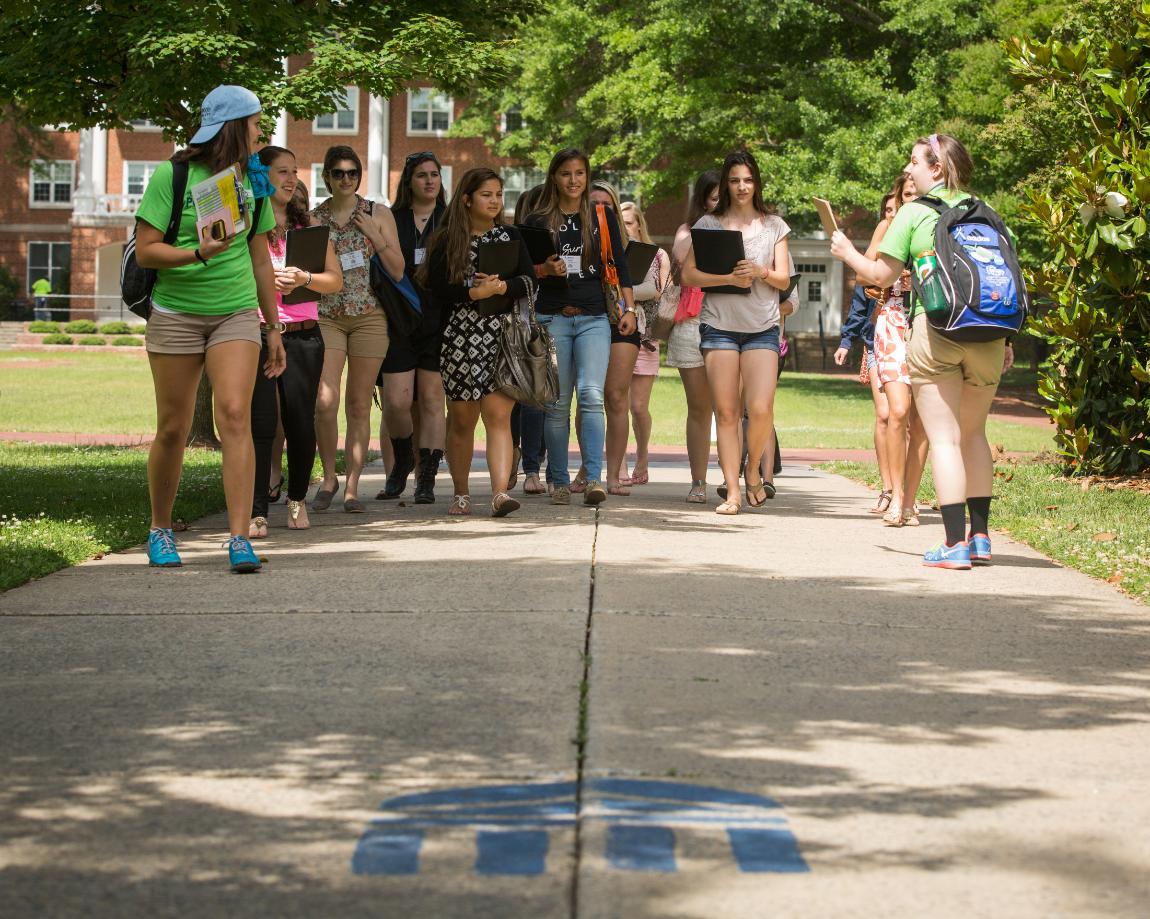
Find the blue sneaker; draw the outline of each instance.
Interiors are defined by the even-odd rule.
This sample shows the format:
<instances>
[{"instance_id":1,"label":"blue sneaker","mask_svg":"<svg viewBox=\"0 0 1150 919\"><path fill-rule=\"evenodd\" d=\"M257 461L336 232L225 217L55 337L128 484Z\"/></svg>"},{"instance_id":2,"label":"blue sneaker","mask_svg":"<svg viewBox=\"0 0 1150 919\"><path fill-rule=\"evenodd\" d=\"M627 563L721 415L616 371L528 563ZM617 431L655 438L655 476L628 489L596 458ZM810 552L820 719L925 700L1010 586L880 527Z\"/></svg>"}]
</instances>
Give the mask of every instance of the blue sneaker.
<instances>
[{"instance_id":1,"label":"blue sneaker","mask_svg":"<svg viewBox=\"0 0 1150 919\"><path fill-rule=\"evenodd\" d=\"M961 541L951 546L941 543L924 554L923 566L961 570L968 570L972 567L970 549L967 542Z\"/></svg>"},{"instance_id":2,"label":"blue sneaker","mask_svg":"<svg viewBox=\"0 0 1150 919\"><path fill-rule=\"evenodd\" d=\"M972 533L968 538L971 562L977 564L989 564L992 558L991 551L991 540L987 534L976 534Z\"/></svg>"},{"instance_id":3,"label":"blue sneaker","mask_svg":"<svg viewBox=\"0 0 1150 919\"><path fill-rule=\"evenodd\" d=\"M244 536L232 536L228 543L229 558L233 573L252 573L261 570L261 563L248 538Z\"/></svg>"},{"instance_id":4,"label":"blue sneaker","mask_svg":"<svg viewBox=\"0 0 1150 919\"><path fill-rule=\"evenodd\" d=\"M154 567L171 568L182 566L182 561L177 551L172 528L154 528L149 531L148 544L148 553L149 565Z\"/></svg>"}]
</instances>

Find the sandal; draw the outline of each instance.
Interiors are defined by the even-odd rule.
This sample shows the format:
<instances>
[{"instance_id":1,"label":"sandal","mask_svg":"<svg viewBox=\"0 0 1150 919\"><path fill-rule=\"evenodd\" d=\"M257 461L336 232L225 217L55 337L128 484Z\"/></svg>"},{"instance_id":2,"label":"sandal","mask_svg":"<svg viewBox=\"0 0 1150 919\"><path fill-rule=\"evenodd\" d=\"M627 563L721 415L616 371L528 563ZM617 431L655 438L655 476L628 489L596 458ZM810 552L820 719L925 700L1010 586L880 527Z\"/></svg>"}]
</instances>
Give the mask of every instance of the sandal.
<instances>
[{"instance_id":1,"label":"sandal","mask_svg":"<svg viewBox=\"0 0 1150 919\"><path fill-rule=\"evenodd\" d=\"M649 483L649 474L646 472L638 475L632 474L629 484L634 486L645 485Z\"/></svg>"},{"instance_id":2,"label":"sandal","mask_svg":"<svg viewBox=\"0 0 1150 919\"><path fill-rule=\"evenodd\" d=\"M766 484L763 480L756 484L746 483L746 498L748 503L751 507L758 508L763 506L768 499ZM757 497L761 494L761 497Z\"/></svg>"},{"instance_id":3,"label":"sandal","mask_svg":"<svg viewBox=\"0 0 1150 919\"><path fill-rule=\"evenodd\" d=\"M893 527L900 527L904 526L904 519L902 509L893 506L882 516L881 521L884 526Z\"/></svg>"},{"instance_id":4,"label":"sandal","mask_svg":"<svg viewBox=\"0 0 1150 919\"><path fill-rule=\"evenodd\" d=\"M733 516L738 514L740 510L740 506L739 502L725 501L716 507L715 511L717 514Z\"/></svg>"},{"instance_id":5,"label":"sandal","mask_svg":"<svg viewBox=\"0 0 1150 919\"><path fill-rule=\"evenodd\" d=\"M547 491L540 481L537 472L526 475L523 489L525 494L536 495L544 494Z\"/></svg>"},{"instance_id":6,"label":"sandal","mask_svg":"<svg viewBox=\"0 0 1150 919\"><path fill-rule=\"evenodd\" d=\"M569 487L570 492L574 494L585 493L587 486L586 470L580 469L579 473L571 483Z\"/></svg>"},{"instance_id":7,"label":"sandal","mask_svg":"<svg viewBox=\"0 0 1150 919\"><path fill-rule=\"evenodd\" d=\"M692 485L686 498L686 503L698 503L703 504L707 503L706 486L706 481L692 481Z\"/></svg>"},{"instance_id":8,"label":"sandal","mask_svg":"<svg viewBox=\"0 0 1150 919\"><path fill-rule=\"evenodd\" d=\"M875 504L869 511L869 513L880 516L884 514L889 510L894 492L885 490L880 492Z\"/></svg>"},{"instance_id":9,"label":"sandal","mask_svg":"<svg viewBox=\"0 0 1150 919\"><path fill-rule=\"evenodd\" d=\"M449 515L456 516L471 515L471 500L469 495L455 495L452 503L448 510Z\"/></svg>"},{"instance_id":10,"label":"sandal","mask_svg":"<svg viewBox=\"0 0 1150 919\"><path fill-rule=\"evenodd\" d=\"M310 523L307 518L307 510L303 501L288 500L288 529L299 530L310 529ZM304 518L302 524L299 520L301 513Z\"/></svg>"},{"instance_id":11,"label":"sandal","mask_svg":"<svg viewBox=\"0 0 1150 919\"><path fill-rule=\"evenodd\" d=\"M268 535L268 519L262 516L252 517L249 526L248 539L266 538Z\"/></svg>"},{"instance_id":12,"label":"sandal","mask_svg":"<svg viewBox=\"0 0 1150 919\"><path fill-rule=\"evenodd\" d=\"M268 490L268 497L269 503L278 503L281 497L282 489L285 483L285 479L282 475L277 484Z\"/></svg>"},{"instance_id":13,"label":"sandal","mask_svg":"<svg viewBox=\"0 0 1150 919\"><path fill-rule=\"evenodd\" d=\"M917 503L913 503L910 508L904 508L902 514L903 526L909 526L916 527L920 525L919 510Z\"/></svg>"},{"instance_id":14,"label":"sandal","mask_svg":"<svg viewBox=\"0 0 1150 919\"><path fill-rule=\"evenodd\" d=\"M505 492L500 492L493 497L492 502L492 517L501 518L508 515L521 507L520 502Z\"/></svg>"},{"instance_id":15,"label":"sandal","mask_svg":"<svg viewBox=\"0 0 1150 919\"><path fill-rule=\"evenodd\" d=\"M610 495L619 496L630 496L631 492L630 487L622 482L624 480L620 480L619 484L613 486L609 485L606 492Z\"/></svg>"}]
</instances>

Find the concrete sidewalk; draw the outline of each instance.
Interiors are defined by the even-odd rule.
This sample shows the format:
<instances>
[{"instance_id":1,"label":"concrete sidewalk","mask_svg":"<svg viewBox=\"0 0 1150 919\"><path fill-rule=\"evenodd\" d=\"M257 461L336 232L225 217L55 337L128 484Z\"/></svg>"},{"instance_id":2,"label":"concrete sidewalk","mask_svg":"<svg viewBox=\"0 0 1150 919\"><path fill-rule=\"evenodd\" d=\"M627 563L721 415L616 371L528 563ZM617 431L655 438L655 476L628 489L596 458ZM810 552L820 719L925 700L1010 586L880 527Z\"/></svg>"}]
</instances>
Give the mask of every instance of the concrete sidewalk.
<instances>
[{"instance_id":1,"label":"concrete sidewalk","mask_svg":"<svg viewBox=\"0 0 1150 919\"><path fill-rule=\"evenodd\" d=\"M501 522L485 517L486 476L474 478L475 517L447 519L445 499L430 508L370 501L368 515L313 514L313 530L289 534L277 505L263 574L242 578L226 574L221 518L203 520L181 538L184 570L149 571L139 551L109 556L0 595L0 765L0 915L665 917L856 916L1145 916L1149 890L1150 609L999 536L993 566L967 573L925 570L917 557L941 532L935 514L920 529L887 530L865 511L873 497L848 481L790 465L769 508L727 519L683 502L688 472L664 465L629 499L613 498L598 511L526 498L524 510Z\"/></svg>"}]
</instances>

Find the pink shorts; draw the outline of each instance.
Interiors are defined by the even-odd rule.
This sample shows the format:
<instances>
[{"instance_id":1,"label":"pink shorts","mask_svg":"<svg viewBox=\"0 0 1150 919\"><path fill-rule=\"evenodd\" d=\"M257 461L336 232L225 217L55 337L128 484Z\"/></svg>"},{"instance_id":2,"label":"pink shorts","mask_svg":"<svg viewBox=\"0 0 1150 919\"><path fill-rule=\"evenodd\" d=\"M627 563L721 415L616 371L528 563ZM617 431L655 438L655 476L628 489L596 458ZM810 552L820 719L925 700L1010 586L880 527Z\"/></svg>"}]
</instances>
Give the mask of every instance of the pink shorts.
<instances>
[{"instance_id":1,"label":"pink shorts","mask_svg":"<svg viewBox=\"0 0 1150 919\"><path fill-rule=\"evenodd\" d=\"M907 349L906 345L907 325L906 316L903 310L901 297L892 297L880 310L874 326L874 355L876 362L875 371L881 384L892 382L900 382L909 386L911 382L907 360Z\"/></svg>"},{"instance_id":2,"label":"pink shorts","mask_svg":"<svg viewBox=\"0 0 1150 919\"><path fill-rule=\"evenodd\" d=\"M660 352L658 346L658 342L653 343L657 346L653 351L641 345L633 372L634 375L652 376L658 376L660 365Z\"/></svg>"}]
</instances>

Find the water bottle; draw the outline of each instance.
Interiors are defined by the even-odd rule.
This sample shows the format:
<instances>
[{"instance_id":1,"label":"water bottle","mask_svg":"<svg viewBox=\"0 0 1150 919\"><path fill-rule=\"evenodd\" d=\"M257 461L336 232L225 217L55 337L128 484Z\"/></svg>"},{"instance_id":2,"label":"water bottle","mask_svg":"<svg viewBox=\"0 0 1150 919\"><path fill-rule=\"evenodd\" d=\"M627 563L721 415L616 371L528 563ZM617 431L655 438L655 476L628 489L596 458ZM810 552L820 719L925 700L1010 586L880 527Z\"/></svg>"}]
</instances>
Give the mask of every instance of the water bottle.
<instances>
[{"instance_id":1,"label":"water bottle","mask_svg":"<svg viewBox=\"0 0 1150 919\"><path fill-rule=\"evenodd\" d=\"M929 316L945 312L949 309L939 273L936 252L929 249L915 259L914 264L917 291L916 306Z\"/></svg>"}]
</instances>

